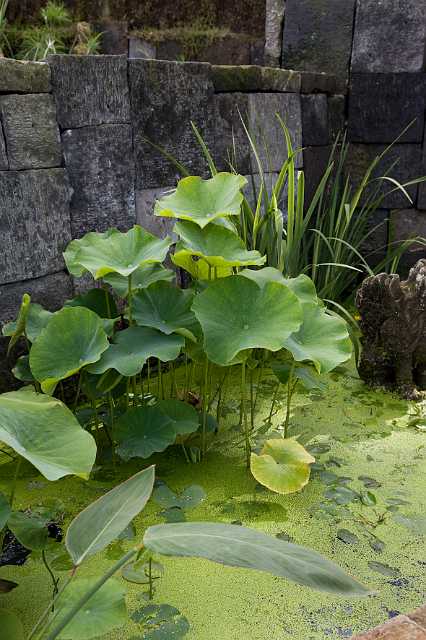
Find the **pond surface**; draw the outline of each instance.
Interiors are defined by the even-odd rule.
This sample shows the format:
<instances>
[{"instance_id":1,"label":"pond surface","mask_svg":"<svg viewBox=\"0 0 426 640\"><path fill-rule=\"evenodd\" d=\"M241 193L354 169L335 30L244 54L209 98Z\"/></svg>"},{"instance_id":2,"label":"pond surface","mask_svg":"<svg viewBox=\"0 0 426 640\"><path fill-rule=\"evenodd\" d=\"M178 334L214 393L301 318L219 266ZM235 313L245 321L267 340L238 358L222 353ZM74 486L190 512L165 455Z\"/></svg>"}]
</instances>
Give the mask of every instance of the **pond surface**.
<instances>
[{"instance_id":1,"label":"pond surface","mask_svg":"<svg viewBox=\"0 0 426 640\"><path fill-rule=\"evenodd\" d=\"M156 457L157 477L177 493L192 485L201 485L206 495L205 500L178 515L189 520L212 520L245 525L313 548L330 558L378 594L367 599L349 600L309 590L268 574L224 567L202 560L161 558L165 575L157 582L154 603L174 605L190 622L189 640L231 640L248 637L252 640L302 640L348 638L397 614L418 607L426 600L426 417L426 405L409 403L387 393L368 391L349 367L327 377L327 390L319 394L296 394L291 424L291 435L300 434L301 443L307 443L316 460L310 483L302 492L288 496L280 496L262 488L245 469L242 444L237 432L239 386L235 384L235 399L227 389L225 429L216 440L205 461L199 464L187 464L178 446ZM90 482L71 477L49 484L28 465L18 485L16 508L26 508L58 499L64 503L65 525L80 510L120 481L145 466L141 460L120 467L115 479L108 466L100 469ZM28 630L45 607L51 592L51 585L40 560L33 554L22 567L2 567L1 576L19 582L19 587L1 599L1 605L21 615ZM120 539L81 568L81 575L91 576L106 569L132 545L132 541ZM137 537L141 537L145 526L175 517L174 512L151 500L145 511L136 520ZM141 627L129 620L128 625L104 637L113 640L180 637L161 634L144 636ZM269 413L274 384L272 376L260 386L256 423L260 424ZM129 612L146 605L143 586L124 583L127 587ZM0 489L7 490L12 466L5 464L0 469ZM278 412L273 419L275 427L284 420L284 391L283 387Z\"/></svg>"}]
</instances>

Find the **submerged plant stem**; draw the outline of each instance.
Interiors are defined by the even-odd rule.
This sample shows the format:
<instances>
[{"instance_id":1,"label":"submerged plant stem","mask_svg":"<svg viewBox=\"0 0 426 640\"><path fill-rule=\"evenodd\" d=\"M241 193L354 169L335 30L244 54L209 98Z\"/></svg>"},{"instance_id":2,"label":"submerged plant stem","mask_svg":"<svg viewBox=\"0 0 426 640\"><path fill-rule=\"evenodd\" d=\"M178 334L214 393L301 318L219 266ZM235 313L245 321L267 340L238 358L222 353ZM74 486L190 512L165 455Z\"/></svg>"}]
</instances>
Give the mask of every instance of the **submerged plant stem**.
<instances>
[{"instance_id":1,"label":"submerged plant stem","mask_svg":"<svg viewBox=\"0 0 426 640\"><path fill-rule=\"evenodd\" d=\"M60 578L56 578L51 568L48 563L46 556L45 550L43 549L41 553L43 563L45 567L48 572L52 582L52 600L53 602L55 598L58 593L58 586ZM54 605L52 601L51 610L53 611L54 609Z\"/></svg>"},{"instance_id":2,"label":"submerged plant stem","mask_svg":"<svg viewBox=\"0 0 426 640\"><path fill-rule=\"evenodd\" d=\"M17 483L18 478L22 462L22 457L18 455L18 458L13 479L11 492L9 501L10 509L11 507L12 509L15 496Z\"/></svg>"},{"instance_id":3,"label":"submerged plant stem","mask_svg":"<svg viewBox=\"0 0 426 640\"><path fill-rule=\"evenodd\" d=\"M270 411L268 419L269 422L271 422L275 406L277 399L279 389L281 385L278 381L278 383L276 386L273 397Z\"/></svg>"},{"instance_id":4,"label":"submerged plant stem","mask_svg":"<svg viewBox=\"0 0 426 640\"><path fill-rule=\"evenodd\" d=\"M294 381L294 375L295 363L293 362L291 368L287 385L287 396L286 413L284 427L284 438L288 438L289 422L290 418L291 402L297 383L297 379Z\"/></svg>"},{"instance_id":5,"label":"submerged plant stem","mask_svg":"<svg viewBox=\"0 0 426 640\"><path fill-rule=\"evenodd\" d=\"M209 402L208 393L208 380L209 364L207 356L205 360L204 371L204 379L202 396L203 400L203 407L202 430L202 455L204 456L206 453L206 442L207 420L207 415Z\"/></svg>"}]
</instances>

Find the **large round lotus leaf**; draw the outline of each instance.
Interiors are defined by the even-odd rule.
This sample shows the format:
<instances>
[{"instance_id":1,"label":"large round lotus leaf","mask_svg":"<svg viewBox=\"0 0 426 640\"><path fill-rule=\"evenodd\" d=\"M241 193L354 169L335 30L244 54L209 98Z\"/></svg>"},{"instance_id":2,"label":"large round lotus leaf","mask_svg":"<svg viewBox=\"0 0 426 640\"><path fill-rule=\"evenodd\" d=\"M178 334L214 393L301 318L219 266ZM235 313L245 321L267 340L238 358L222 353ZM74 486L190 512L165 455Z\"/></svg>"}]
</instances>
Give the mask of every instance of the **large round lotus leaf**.
<instances>
[{"instance_id":1,"label":"large round lotus leaf","mask_svg":"<svg viewBox=\"0 0 426 640\"><path fill-rule=\"evenodd\" d=\"M282 346L290 351L296 361L311 361L319 373L326 373L348 359L352 351L352 346L347 329L346 323L342 318L328 314L317 296L314 284L310 278L303 274L295 278L285 279L278 270L268 267L257 271L246 269L239 274L263 286L270 281L280 282L292 290L301 304L303 313L303 322L299 329L284 342Z\"/></svg>"},{"instance_id":2,"label":"large round lotus leaf","mask_svg":"<svg viewBox=\"0 0 426 640\"><path fill-rule=\"evenodd\" d=\"M205 180L197 176L186 177L180 180L175 191L157 201L154 210L155 215L182 219L194 222L202 228L214 220L226 216L239 215L243 197L240 190L248 181L242 176L224 172L216 174L213 178Z\"/></svg>"},{"instance_id":3,"label":"large round lotus leaf","mask_svg":"<svg viewBox=\"0 0 426 640\"><path fill-rule=\"evenodd\" d=\"M287 287L275 282L269 282L262 288L247 278L239 276L233 276L213 282L203 293L196 296L192 308L201 325L204 336L204 348L209 359L219 365L228 365L241 351L252 348L262 348L272 351L281 349L286 338L300 327L302 316L301 306L294 293Z\"/></svg>"},{"instance_id":4,"label":"large round lotus leaf","mask_svg":"<svg viewBox=\"0 0 426 640\"><path fill-rule=\"evenodd\" d=\"M206 261L191 253L182 242L177 242L174 253L171 257L175 265L190 273L193 279L198 280L205 280L223 278L227 277L233 274L233 270L232 267L217 267L215 270L211 269Z\"/></svg>"},{"instance_id":5,"label":"large round lotus leaf","mask_svg":"<svg viewBox=\"0 0 426 640\"><path fill-rule=\"evenodd\" d=\"M319 373L327 373L350 358L352 351L352 344L348 332L346 322L341 318L327 313L324 307L314 304L303 304L303 323L299 330L291 335L284 341L283 346L290 351L296 361L311 361Z\"/></svg>"},{"instance_id":6,"label":"large round lotus leaf","mask_svg":"<svg viewBox=\"0 0 426 640\"><path fill-rule=\"evenodd\" d=\"M133 376L140 372L148 358L155 357L164 362L175 359L184 345L184 338L178 335L166 335L155 329L144 327L133 326L116 334L113 342L103 354L99 361L88 367L88 372L99 374L103 373L109 369L114 369L124 376Z\"/></svg>"},{"instance_id":7,"label":"large round lotus leaf","mask_svg":"<svg viewBox=\"0 0 426 640\"><path fill-rule=\"evenodd\" d=\"M245 269L238 274L255 281L261 287L270 282L277 282L287 286L295 293L301 303L316 303L318 300L314 283L308 276L301 274L295 278L285 278L281 272L277 269L272 267L265 267L259 270L255 270Z\"/></svg>"},{"instance_id":8,"label":"large round lotus leaf","mask_svg":"<svg viewBox=\"0 0 426 640\"><path fill-rule=\"evenodd\" d=\"M96 458L96 445L92 436L81 428L77 420L68 408L58 400L25 388L25 390L0 395L0 440L12 448L20 455L28 460L49 480L55 480L69 474L87 478Z\"/></svg>"},{"instance_id":9,"label":"large round lotus leaf","mask_svg":"<svg viewBox=\"0 0 426 640\"><path fill-rule=\"evenodd\" d=\"M106 634L118 627L122 626L128 621L128 617L125 600L126 591L122 583L114 579L110 579L97 590L65 627L58 637L62 640L89 640ZM56 615L47 631L51 632L57 626L88 591L93 588L100 576L89 578L80 578L73 581L59 597L55 605Z\"/></svg>"},{"instance_id":10,"label":"large round lotus leaf","mask_svg":"<svg viewBox=\"0 0 426 640\"><path fill-rule=\"evenodd\" d=\"M164 451L167 447L175 442L176 437L175 424L158 406L144 406L130 409L124 415L120 417L115 426L115 436L118 442L117 453L124 461L134 457L149 458L153 453Z\"/></svg>"},{"instance_id":11,"label":"large round lotus leaf","mask_svg":"<svg viewBox=\"0 0 426 640\"><path fill-rule=\"evenodd\" d=\"M140 267L132 273L131 287L133 291L146 288L155 282L162 281L172 282L175 276L173 271L165 268L159 264L147 264ZM110 273L103 277L104 281L109 284L120 297L126 298L128 293L128 278L116 273Z\"/></svg>"},{"instance_id":12,"label":"large round lotus leaf","mask_svg":"<svg viewBox=\"0 0 426 640\"><path fill-rule=\"evenodd\" d=\"M273 439L266 441L259 456L252 452L250 465L252 473L258 482L271 490L281 494L287 494L299 491L308 483L310 474L310 465L316 461L295 439Z\"/></svg>"},{"instance_id":13,"label":"large round lotus leaf","mask_svg":"<svg viewBox=\"0 0 426 640\"><path fill-rule=\"evenodd\" d=\"M109 343L101 319L94 312L82 307L69 307L61 310L54 315L34 343L30 353L30 365L33 376L41 383L42 391L52 394L58 382L73 375L86 365L97 361L108 347Z\"/></svg>"},{"instance_id":14,"label":"large round lotus leaf","mask_svg":"<svg viewBox=\"0 0 426 640\"><path fill-rule=\"evenodd\" d=\"M174 232L179 235L181 240L172 257L174 263L188 271L194 276L208 278L211 270L211 278L215 277L215 269L220 270L219 276L229 275L232 271L232 267L264 264L266 257L261 255L258 251L247 251L241 239L233 232L221 226L211 225L203 229L190 222L179 222L175 225ZM199 267L204 263L204 270L200 273Z\"/></svg>"},{"instance_id":15,"label":"large round lotus leaf","mask_svg":"<svg viewBox=\"0 0 426 640\"><path fill-rule=\"evenodd\" d=\"M193 433L199 428L199 416L194 407L183 401L172 399L165 400L159 401L156 406L172 421L176 435L181 435Z\"/></svg>"},{"instance_id":16,"label":"large round lotus leaf","mask_svg":"<svg viewBox=\"0 0 426 640\"><path fill-rule=\"evenodd\" d=\"M194 334L191 330L197 322L191 307L194 295L192 291L180 289L166 282L158 282L145 289L138 291L132 299L132 313L134 321L139 325L154 328L166 334L177 333L196 341Z\"/></svg>"},{"instance_id":17,"label":"large round lotus leaf","mask_svg":"<svg viewBox=\"0 0 426 640\"><path fill-rule=\"evenodd\" d=\"M53 315L53 313L45 309L40 305L36 303L30 303L26 314L23 328L26 336L30 342L34 342L38 336L50 320ZM18 320L7 323L3 328L2 333L6 336L12 336L17 330Z\"/></svg>"},{"instance_id":18,"label":"large round lotus leaf","mask_svg":"<svg viewBox=\"0 0 426 640\"><path fill-rule=\"evenodd\" d=\"M123 276L127 277L141 266L145 264L162 262L165 258L171 242L170 238L161 239L151 234L138 225L123 233L114 228L103 233L91 232L80 239L74 240L69 244L64 254L65 261L68 269L74 276L81 277L85 271L89 271L96 280L110 273L117 273Z\"/></svg>"},{"instance_id":19,"label":"large round lotus leaf","mask_svg":"<svg viewBox=\"0 0 426 640\"><path fill-rule=\"evenodd\" d=\"M14 612L3 609L0 612L0 627L2 630L3 637L8 640L24 640L24 628L18 616Z\"/></svg>"}]
</instances>

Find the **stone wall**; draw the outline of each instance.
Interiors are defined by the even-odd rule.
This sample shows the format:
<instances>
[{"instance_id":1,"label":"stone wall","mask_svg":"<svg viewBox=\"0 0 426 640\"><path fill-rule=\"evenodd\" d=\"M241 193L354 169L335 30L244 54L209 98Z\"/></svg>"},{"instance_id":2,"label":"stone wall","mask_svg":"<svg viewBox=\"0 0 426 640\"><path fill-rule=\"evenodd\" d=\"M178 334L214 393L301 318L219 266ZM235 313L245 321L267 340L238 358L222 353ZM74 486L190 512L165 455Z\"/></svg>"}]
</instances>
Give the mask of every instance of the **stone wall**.
<instances>
[{"instance_id":1,"label":"stone wall","mask_svg":"<svg viewBox=\"0 0 426 640\"><path fill-rule=\"evenodd\" d=\"M426 93L426 13L424 0L276 0L285 4L282 56L282 67L304 71L321 71L337 75L337 92L341 95L330 102L330 107L341 119L342 107L348 130L349 152L348 167L354 179L361 177L370 162L401 134L406 127L412 123L377 167L376 175L381 175L395 163L390 175L400 181L406 181L426 175L426 146L425 123ZM383 257L386 240L396 241L417 235L426 236L426 184L408 187L412 203L396 191L386 197L372 224L384 223L370 240L371 247L381 247L376 255L377 259ZM408 252L403 261L405 270L418 259L426 256L426 249L418 244ZM311 156L304 164L318 165L325 154L324 148L305 151ZM387 191L393 190L390 182Z\"/></svg>"},{"instance_id":2,"label":"stone wall","mask_svg":"<svg viewBox=\"0 0 426 640\"><path fill-rule=\"evenodd\" d=\"M126 56L85 56L55 55L46 63L27 63L2 59L0 65L0 324L15 317L23 292L29 292L35 300L54 310L86 284L71 279L65 272L62 251L70 240L92 230L103 231L112 226L125 230L137 222L159 235L171 230L169 223L153 217L153 203L161 193L174 187L179 177L177 170L147 139L164 148L193 173L207 176L206 164L193 135L191 120L199 128L220 168L227 169L228 151L236 140L236 165L240 172L253 178L247 188L249 193L256 187L258 169L243 129L240 114L249 121L270 181L277 174L286 156L285 143L274 113L279 112L289 127L295 147L330 144L329 104L333 102L334 79L323 74L298 73L259 67L223 67L202 63L185 63L150 60L128 60ZM303 155L299 154L297 161L299 168L304 164Z\"/></svg>"}]
</instances>

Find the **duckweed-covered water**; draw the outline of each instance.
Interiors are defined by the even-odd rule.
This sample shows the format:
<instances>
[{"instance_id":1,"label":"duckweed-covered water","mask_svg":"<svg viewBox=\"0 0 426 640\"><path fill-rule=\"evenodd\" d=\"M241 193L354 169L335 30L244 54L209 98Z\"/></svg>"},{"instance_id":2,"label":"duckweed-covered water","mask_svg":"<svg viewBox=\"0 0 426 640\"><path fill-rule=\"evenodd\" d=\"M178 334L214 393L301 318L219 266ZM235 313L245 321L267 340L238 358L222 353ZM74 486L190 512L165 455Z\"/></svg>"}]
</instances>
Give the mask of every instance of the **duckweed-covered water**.
<instances>
[{"instance_id":1,"label":"duckweed-covered water","mask_svg":"<svg viewBox=\"0 0 426 640\"><path fill-rule=\"evenodd\" d=\"M378 594L363 600L348 600L310 590L264 573L224 567L202 560L162 558L165 576L156 583L155 603L173 605L187 617L191 625L188 640L233 640L237 638L256 640L302 640L348 638L393 616L421 605L426 599L426 424L422 405L407 402L387 393L368 391L351 369L328 376L326 392L296 395L292 420L292 433L309 445L316 458L311 483L300 493L282 497L262 489L245 469L243 450L233 426L238 422L239 385L235 383L235 398L228 389L226 401L226 437L219 436L205 461L199 464L187 464L178 446L156 458L157 476L176 492L194 484L201 485L206 493L206 500L185 514L187 520L212 520L245 525L313 548L332 559ZM66 521L120 480L143 467L142 460L121 467L115 479L108 467L98 470L95 480L87 482L72 477L50 484L29 467L19 482L16 507L25 508L59 498L65 505ZM13 609L21 615L28 631L48 601L51 585L39 558L33 554L23 567L2 567L1 576L19 582L19 587L1 599L1 606ZM123 540L114 543L102 554L90 560L81 570L81 575L99 574L131 546L132 541ZM274 384L272 377L266 379L259 389L257 425L269 414ZM163 521L162 507L152 501L135 522L139 537L147 525ZM130 620L128 625L110 634L107 640L144 638L142 628ZM126 583L130 613L146 604L141 586ZM5 464L1 469L0 488L7 491L11 467ZM284 388L278 410L273 423L278 426L284 418Z\"/></svg>"}]
</instances>

